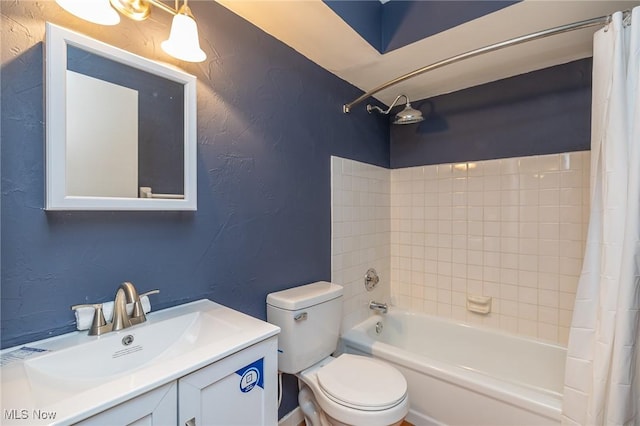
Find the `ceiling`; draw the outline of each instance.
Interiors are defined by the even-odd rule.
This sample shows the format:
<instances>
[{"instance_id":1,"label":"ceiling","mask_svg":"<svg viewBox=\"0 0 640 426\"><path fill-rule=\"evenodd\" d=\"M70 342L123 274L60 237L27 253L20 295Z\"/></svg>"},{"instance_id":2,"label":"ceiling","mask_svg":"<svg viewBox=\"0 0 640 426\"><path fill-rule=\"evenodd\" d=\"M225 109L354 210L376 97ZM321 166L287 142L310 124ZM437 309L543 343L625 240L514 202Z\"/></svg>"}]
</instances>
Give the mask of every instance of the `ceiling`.
<instances>
[{"instance_id":1,"label":"ceiling","mask_svg":"<svg viewBox=\"0 0 640 426\"><path fill-rule=\"evenodd\" d=\"M221 4L291 47L320 66L365 91L426 65L469 51L516 37L558 26L605 15L640 5L640 1L596 0L526 0L383 54L371 46L353 29L320 0L216 0ZM398 94L403 93L413 100L423 99L583 58L592 56L592 35L599 27L592 27L518 45L465 60L415 77L378 93L375 97L388 106ZM343 103L354 101L346 98Z\"/></svg>"}]
</instances>

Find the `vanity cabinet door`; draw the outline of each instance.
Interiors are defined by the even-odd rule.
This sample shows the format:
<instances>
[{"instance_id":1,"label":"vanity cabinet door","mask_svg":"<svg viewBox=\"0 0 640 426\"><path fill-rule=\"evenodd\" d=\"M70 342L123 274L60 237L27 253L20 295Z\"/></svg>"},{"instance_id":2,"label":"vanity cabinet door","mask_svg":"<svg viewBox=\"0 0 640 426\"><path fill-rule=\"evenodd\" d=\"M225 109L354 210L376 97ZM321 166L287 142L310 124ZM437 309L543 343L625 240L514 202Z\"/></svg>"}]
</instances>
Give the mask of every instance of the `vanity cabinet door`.
<instances>
[{"instance_id":1,"label":"vanity cabinet door","mask_svg":"<svg viewBox=\"0 0 640 426\"><path fill-rule=\"evenodd\" d=\"M111 426L115 425L138 426L175 426L177 418L177 382L172 382L116 406L77 423L77 425L86 426Z\"/></svg>"},{"instance_id":2,"label":"vanity cabinet door","mask_svg":"<svg viewBox=\"0 0 640 426\"><path fill-rule=\"evenodd\" d=\"M190 426L277 425L277 337L274 336L179 379L178 384L179 389L178 404L179 426Z\"/></svg>"}]
</instances>

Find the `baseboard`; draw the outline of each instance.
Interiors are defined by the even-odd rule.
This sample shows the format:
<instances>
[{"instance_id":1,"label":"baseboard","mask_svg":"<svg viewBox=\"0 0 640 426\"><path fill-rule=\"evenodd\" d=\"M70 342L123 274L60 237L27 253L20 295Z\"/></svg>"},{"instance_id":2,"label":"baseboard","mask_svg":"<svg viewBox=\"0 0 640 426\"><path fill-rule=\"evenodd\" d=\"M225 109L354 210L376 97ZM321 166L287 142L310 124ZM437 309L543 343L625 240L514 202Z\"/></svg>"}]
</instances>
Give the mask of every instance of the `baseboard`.
<instances>
[{"instance_id":1,"label":"baseboard","mask_svg":"<svg viewBox=\"0 0 640 426\"><path fill-rule=\"evenodd\" d=\"M302 411L300 407L296 407L296 408L287 414L281 419L279 420L278 425L281 426L298 426L302 425L304 421L304 417Z\"/></svg>"}]
</instances>

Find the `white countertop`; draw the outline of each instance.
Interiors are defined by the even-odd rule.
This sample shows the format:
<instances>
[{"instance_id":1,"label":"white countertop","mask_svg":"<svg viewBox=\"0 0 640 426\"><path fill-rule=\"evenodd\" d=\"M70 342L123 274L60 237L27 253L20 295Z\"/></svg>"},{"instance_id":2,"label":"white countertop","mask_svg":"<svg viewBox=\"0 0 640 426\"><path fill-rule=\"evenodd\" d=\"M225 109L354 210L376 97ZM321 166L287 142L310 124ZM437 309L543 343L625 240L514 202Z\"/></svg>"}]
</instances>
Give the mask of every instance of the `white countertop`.
<instances>
[{"instance_id":1,"label":"white countertop","mask_svg":"<svg viewBox=\"0 0 640 426\"><path fill-rule=\"evenodd\" d=\"M48 350L23 360L10 361L0 368L1 416L0 421L1 425L61 425L79 421L183 376L279 333L278 327L208 300L205 299L147 314L147 322L123 330L108 333L102 336L88 336L87 331L75 332L3 350L0 354L6 361L8 354L23 347ZM78 360L77 354L92 353L88 346L81 346L87 350L77 351L79 345L93 345L94 350L102 345L113 346L98 357L113 358L111 352L124 336L140 334L139 340L144 341L144 328L151 326L155 334L164 327L160 323L183 315L196 313L203 319L196 330L180 336L165 350L148 361L144 361L124 373L85 380L82 376L82 367L91 366L92 359ZM72 370L78 377L70 378L64 375L65 368L60 369L60 380L56 379L54 374L41 374L28 366L32 360L36 363L51 354L59 354L76 349L75 360L71 359L67 368L74 368L74 361L80 371ZM139 361L148 346L140 345L136 356ZM104 361L96 359L96 366Z\"/></svg>"}]
</instances>

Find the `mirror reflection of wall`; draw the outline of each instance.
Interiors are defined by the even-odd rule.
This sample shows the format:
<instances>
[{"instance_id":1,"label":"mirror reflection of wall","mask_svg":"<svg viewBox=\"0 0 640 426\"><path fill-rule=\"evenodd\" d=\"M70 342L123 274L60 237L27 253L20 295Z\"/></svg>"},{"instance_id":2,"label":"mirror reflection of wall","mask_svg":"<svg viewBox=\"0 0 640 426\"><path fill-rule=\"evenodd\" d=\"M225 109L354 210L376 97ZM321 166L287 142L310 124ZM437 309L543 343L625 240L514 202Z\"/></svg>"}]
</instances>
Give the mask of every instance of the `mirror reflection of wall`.
<instances>
[{"instance_id":1,"label":"mirror reflection of wall","mask_svg":"<svg viewBox=\"0 0 640 426\"><path fill-rule=\"evenodd\" d=\"M137 197L139 187L152 187L154 193L184 194L184 85L131 67L68 45L67 50L67 161L73 163L67 165L67 195L115 197ZM113 109L112 96L117 96L124 106ZM74 98L70 99L69 87L78 83L85 86L76 87ZM97 190L92 194L88 184ZM93 121L102 118L99 125ZM71 140L68 135L77 135ZM137 134L133 131L134 122Z\"/></svg>"},{"instance_id":2,"label":"mirror reflection of wall","mask_svg":"<svg viewBox=\"0 0 640 426\"><path fill-rule=\"evenodd\" d=\"M134 90L67 70L66 77L67 88L66 157L66 194L72 196L129 197L138 197L138 92Z\"/></svg>"}]
</instances>

